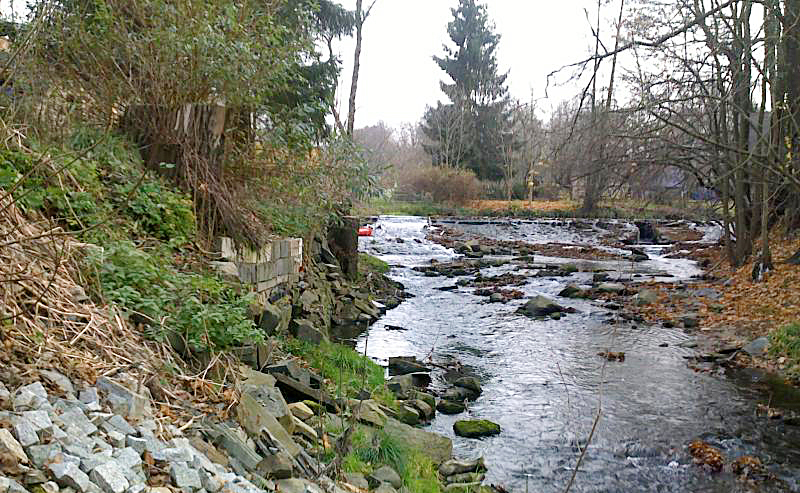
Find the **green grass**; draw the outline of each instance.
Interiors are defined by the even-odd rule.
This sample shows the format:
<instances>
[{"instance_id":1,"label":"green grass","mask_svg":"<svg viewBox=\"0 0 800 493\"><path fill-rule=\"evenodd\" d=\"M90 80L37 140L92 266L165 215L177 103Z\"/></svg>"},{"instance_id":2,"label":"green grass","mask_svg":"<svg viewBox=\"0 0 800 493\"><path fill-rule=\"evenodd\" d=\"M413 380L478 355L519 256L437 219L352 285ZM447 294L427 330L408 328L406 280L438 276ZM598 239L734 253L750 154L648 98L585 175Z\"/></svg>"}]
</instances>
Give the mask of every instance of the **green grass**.
<instances>
[{"instance_id":1,"label":"green grass","mask_svg":"<svg viewBox=\"0 0 800 493\"><path fill-rule=\"evenodd\" d=\"M776 330L769 336L770 340L770 354L774 357L786 357L788 361L787 367L791 369L790 372L794 378L800 378L800 322L796 322L788 325Z\"/></svg>"},{"instance_id":2,"label":"green grass","mask_svg":"<svg viewBox=\"0 0 800 493\"><path fill-rule=\"evenodd\" d=\"M468 215L468 209L424 201L418 202L406 202L379 198L375 198L357 208L356 213L361 216L382 215L380 214L393 215L422 216L441 216Z\"/></svg>"},{"instance_id":3,"label":"green grass","mask_svg":"<svg viewBox=\"0 0 800 493\"><path fill-rule=\"evenodd\" d=\"M295 339L288 339L285 344L287 350L305 360L325 378L331 381L334 388L330 390L338 396L354 397L362 388L372 393L373 398L389 406L395 405L394 396L384 386L384 368L376 364L351 348L336 343L326 342L316 345Z\"/></svg>"},{"instance_id":4,"label":"green grass","mask_svg":"<svg viewBox=\"0 0 800 493\"><path fill-rule=\"evenodd\" d=\"M364 253L359 253L359 264L360 268L365 269L369 271L377 272L382 274L386 274L389 272L390 268L389 264L378 258L368 254Z\"/></svg>"}]
</instances>

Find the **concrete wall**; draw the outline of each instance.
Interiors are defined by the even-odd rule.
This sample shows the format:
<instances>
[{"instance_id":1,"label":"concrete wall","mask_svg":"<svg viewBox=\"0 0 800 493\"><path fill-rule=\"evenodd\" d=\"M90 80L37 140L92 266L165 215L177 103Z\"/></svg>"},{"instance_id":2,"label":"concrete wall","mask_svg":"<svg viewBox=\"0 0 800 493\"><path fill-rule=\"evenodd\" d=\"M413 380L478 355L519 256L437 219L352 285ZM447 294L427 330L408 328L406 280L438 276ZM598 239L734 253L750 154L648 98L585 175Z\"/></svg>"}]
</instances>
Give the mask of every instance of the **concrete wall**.
<instances>
[{"instance_id":1,"label":"concrete wall","mask_svg":"<svg viewBox=\"0 0 800 493\"><path fill-rule=\"evenodd\" d=\"M259 300L267 300L275 287L283 285L290 287L299 280L303 257L303 242L302 238L275 239L267 242L259 251L236 245L232 238L222 237L217 239L217 249L223 260L235 264L240 282L250 286L252 290L258 294Z\"/></svg>"}]
</instances>

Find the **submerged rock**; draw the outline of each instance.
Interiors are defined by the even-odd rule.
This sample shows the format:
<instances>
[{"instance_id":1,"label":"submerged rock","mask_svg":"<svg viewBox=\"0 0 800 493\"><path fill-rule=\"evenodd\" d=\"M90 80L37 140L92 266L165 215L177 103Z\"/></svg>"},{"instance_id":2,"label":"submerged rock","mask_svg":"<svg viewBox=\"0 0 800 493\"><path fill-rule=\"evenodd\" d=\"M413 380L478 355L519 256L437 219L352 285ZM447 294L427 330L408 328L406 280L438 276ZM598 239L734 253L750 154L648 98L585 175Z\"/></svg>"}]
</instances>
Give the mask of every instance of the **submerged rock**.
<instances>
[{"instance_id":1,"label":"submerged rock","mask_svg":"<svg viewBox=\"0 0 800 493\"><path fill-rule=\"evenodd\" d=\"M413 356L400 356L398 357L389 357L388 364L390 375L402 375L420 372L430 372L431 368L426 366L415 357Z\"/></svg>"},{"instance_id":2,"label":"submerged rock","mask_svg":"<svg viewBox=\"0 0 800 493\"><path fill-rule=\"evenodd\" d=\"M587 291L581 288L575 284L569 284L563 289L558 293L558 296L568 298L584 298L588 297Z\"/></svg>"},{"instance_id":3,"label":"submerged rock","mask_svg":"<svg viewBox=\"0 0 800 493\"><path fill-rule=\"evenodd\" d=\"M559 312L564 312L565 308L548 298L540 295L531 299L518 309L519 312L531 317L535 317L546 316L552 313Z\"/></svg>"},{"instance_id":4,"label":"submerged rock","mask_svg":"<svg viewBox=\"0 0 800 493\"><path fill-rule=\"evenodd\" d=\"M479 420L459 420L454 423L453 428L456 435L468 438L478 438L488 436L496 435L500 433L501 429L500 425L485 419Z\"/></svg>"}]
</instances>

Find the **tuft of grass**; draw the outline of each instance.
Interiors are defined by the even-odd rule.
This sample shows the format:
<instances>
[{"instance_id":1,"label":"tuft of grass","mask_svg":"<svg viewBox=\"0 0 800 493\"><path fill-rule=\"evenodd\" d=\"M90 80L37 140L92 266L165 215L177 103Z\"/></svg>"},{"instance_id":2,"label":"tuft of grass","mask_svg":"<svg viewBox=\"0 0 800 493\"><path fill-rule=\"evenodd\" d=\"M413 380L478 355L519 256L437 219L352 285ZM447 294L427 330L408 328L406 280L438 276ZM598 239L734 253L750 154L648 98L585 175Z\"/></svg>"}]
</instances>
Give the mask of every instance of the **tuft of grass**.
<instances>
[{"instance_id":1,"label":"tuft of grass","mask_svg":"<svg viewBox=\"0 0 800 493\"><path fill-rule=\"evenodd\" d=\"M354 397L362 388L372 393L373 398L389 406L393 406L395 401L394 397L385 387L384 368L376 364L351 348L343 345L329 342L323 342L317 345L295 339L286 340L286 347L289 352L304 359L324 377L332 382L337 395Z\"/></svg>"},{"instance_id":2,"label":"tuft of grass","mask_svg":"<svg viewBox=\"0 0 800 493\"><path fill-rule=\"evenodd\" d=\"M785 356L789 362L788 368L800 368L800 322L796 322L775 330L769 337L770 341L770 354L775 357ZM799 377L800 375L793 375Z\"/></svg>"},{"instance_id":3,"label":"tuft of grass","mask_svg":"<svg viewBox=\"0 0 800 493\"><path fill-rule=\"evenodd\" d=\"M359 253L359 266L362 270L376 272L383 274L387 274L390 269L389 264L378 258L368 254L364 253Z\"/></svg>"}]
</instances>

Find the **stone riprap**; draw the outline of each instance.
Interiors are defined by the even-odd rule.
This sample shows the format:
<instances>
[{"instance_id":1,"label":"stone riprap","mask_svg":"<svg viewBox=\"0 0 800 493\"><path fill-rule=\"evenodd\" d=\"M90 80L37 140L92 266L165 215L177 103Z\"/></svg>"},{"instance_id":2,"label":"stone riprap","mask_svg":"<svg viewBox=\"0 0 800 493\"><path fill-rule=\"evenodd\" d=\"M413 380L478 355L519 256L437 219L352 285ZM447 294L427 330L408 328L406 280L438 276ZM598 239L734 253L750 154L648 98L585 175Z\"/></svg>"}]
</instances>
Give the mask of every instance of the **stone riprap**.
<instances>
[{"instance_id":1,"label":"stone riprap","mask_svg":"<svg viewBox=\"0 0 800 493\"><path fill-rule=\"evenodd\" d=\"M9 428L0 428L0 449L5 461L0 469L0 493L170 493L267 493L275 491L343 492L347 478L342 477L339 484L320 472L326 467L313 457L320 442L319 421L337 418L320 409L316 412L306 403L287 404L272 375L252 371L240 387L243 397L236 410L237 421L220 421L208 415L184 431L167 422L159 422L147 412L131 412L131 407L120 406L120 397L130 392L130 397L142 400L136 405L140 410L153 408L148 393L129 391L134 380L123 373L99 379L96 386L82 386L51 374L48 383L62 396L52 395L38 382L9 391L0 418ZM361 403L360 420L372 426L385 427L385 432L425 453L438 463L451 458L452 444L448 438L404 425L386 416L377 402L369 400ZM373 489L383 491L399 487L403 480L389 468L376 464L368 480ZM433 396L418 392L407 401L423 408L431 408L420 396L435 403ZM69 384L75 386L76 393L62 393Z\"/></svg>"}]
</instances>

